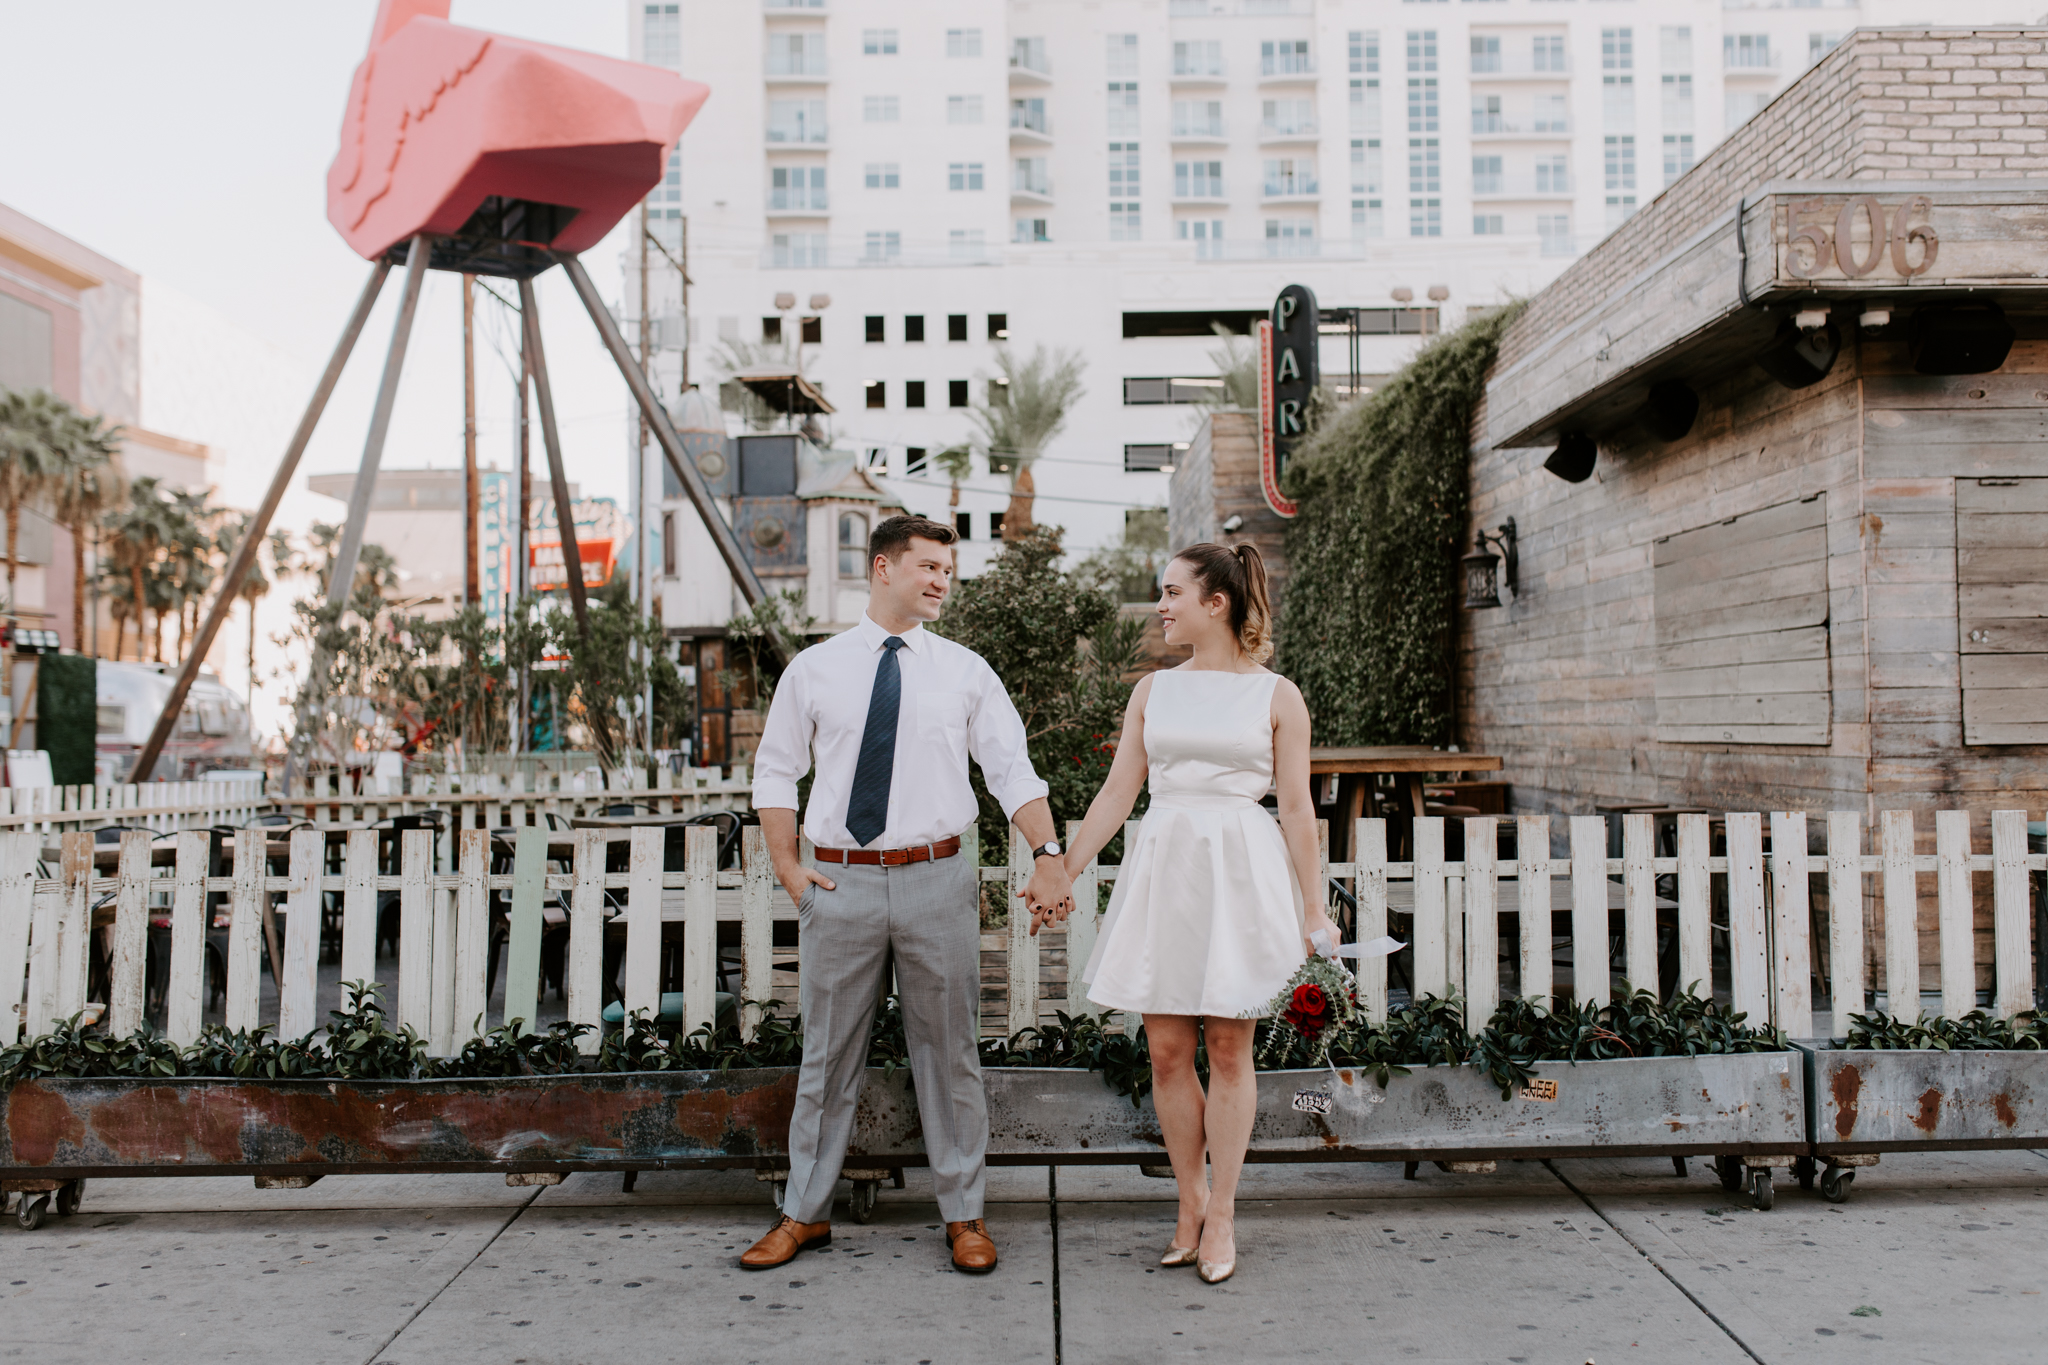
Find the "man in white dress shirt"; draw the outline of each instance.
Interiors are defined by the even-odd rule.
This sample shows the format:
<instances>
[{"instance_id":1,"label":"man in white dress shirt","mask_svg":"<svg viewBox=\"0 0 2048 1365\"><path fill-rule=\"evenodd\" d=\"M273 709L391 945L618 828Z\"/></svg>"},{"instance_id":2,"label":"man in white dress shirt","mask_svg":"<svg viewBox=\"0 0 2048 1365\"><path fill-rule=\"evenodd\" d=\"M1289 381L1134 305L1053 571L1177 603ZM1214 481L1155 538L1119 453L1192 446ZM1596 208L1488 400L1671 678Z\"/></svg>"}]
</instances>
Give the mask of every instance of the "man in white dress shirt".
<instances>
[{"instance_id":1,"label":"man in white dress shirt","mask_svg":"<svg viewBox=\"0 0 2048 1365\"><path fill-rule=\"evenodd\" d=\"M979 876L958 837L978 816L967 760L979 762L987 788L1034 847L1036 866L1024 895L1035 922L1064 919L1071 893L1043 783L1030 765L1022 722L996 674L977 653L920 628L939 617L954 573L953 530L943 523L900 514L877 525L868 548L869 607L859 626L799 653L776 686L756 760L753 796L778 878L799 908L804 1053L790 1126L790 1174L777 1225L740 1259L746 1269L770 1269L830 1240L829 1208L851 1134L874 1015L893 956L922 1131L954 1267L976 1274L994 1269L998 1255L983 1221L987 1122L979 1062ZM804 823L820 867L799 861L797 782L815 769Z\"/></svg>"}]
</instances>

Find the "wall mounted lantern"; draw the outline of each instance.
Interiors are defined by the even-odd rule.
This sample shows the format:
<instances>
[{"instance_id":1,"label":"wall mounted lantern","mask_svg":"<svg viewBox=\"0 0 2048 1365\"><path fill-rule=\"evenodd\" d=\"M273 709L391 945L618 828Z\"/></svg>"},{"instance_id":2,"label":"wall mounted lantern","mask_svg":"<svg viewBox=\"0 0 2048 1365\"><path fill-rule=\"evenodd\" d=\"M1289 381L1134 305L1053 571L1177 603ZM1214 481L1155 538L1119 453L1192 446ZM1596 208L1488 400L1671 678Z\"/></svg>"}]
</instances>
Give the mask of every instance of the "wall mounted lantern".
<instances>
[{"instance_id":1,"label":"wall mounted lantern","mask_svg":"<svg viewBox=\"0 0 2048 1365\"><path fill-rule=\"evenodd\" d=\"M1499 589L1505 584L1511 598L1517 586L1517 533L1514 518L1490 532L1482 528L1475 536L1475 552L1462 558L1465 586L1464 606L1469 609L1497 608L1503 605ZM1497 555L1488 550L1489 544L1497 546L1501 553Z\"/></svg>"}]
</instances>

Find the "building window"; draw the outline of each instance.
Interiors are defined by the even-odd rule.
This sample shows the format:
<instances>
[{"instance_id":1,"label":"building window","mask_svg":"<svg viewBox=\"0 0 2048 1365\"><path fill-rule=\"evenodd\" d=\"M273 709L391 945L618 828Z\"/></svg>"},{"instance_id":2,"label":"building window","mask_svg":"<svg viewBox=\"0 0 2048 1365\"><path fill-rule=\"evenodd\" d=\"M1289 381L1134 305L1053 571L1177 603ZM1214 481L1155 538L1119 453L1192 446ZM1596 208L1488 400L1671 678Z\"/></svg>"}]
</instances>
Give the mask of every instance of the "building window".
<instances>
[{"instance_id":1,"label":"building window","mask_svg":"<svg viewBox=\"0 0 2048 1365\"><path fill-rule=\"evenodd\" d=\"M1378 195L1383 191L1383 164L1381 143L1378 139L1352 141L1350 147L1351 194Z\"/></svg>"},{"instance_id":2,"label":"building window","mask_svg":"<svg viewBox=\"0 0 2048 1365\"><path fill-rule=\"evenodd\" d=\"M955 409L964 409L970 405L970 383L966 380L948 380L948 407Z\"/></svg>"},{"instance_id":3,"label":"building window","mask_svg":"<svg viewBox=\"0 0 2048 1365\"><path fill-rule=\"evenodd\" d=\"M1473 217L1473 231L1475 235L1502 235L1504 231L1502 214L1480 214Z\"/></svg>"},{"instance_id":4,"label":"building window","mask_svg":"<svg viewBox=\"0 0 2048 1365\"><path fill-rule=\"evenodd\" d=\"M1009 337L1007 313L989 313L987 317L986 331L987 339L993 342L1007 341Z\"/></svg>"},{"instance_id":5,"label":"building window","mask_svg":"<svg viewBox=\"0 0 2048 1365\"><path fill-rule=\"evenodd\" d=\"M1562 153L1537 157L1535 164L1535 193L1540 194L1564 194L1570 191L1567 156Z\"/></svg>"},{"instance_id":6,"label":"building window","mask_svg":"<svg viewBox=\"0 0 2048 1365\"><path fill-rule=\"evenodd\" d=\"M952 342L966 342L968 338L968 315L960 314L948 315L947 324L947 341Z\"/></svg>"},{"instance_id":7,"label":"building window","mask_svg":"<svg viewBox=\"0 0 2048 1365\"><path fill-rule=\"evenodd\" d=\"M929 469L928 449L924 447L910 446L905 448L905 475L911 477L926 475ZM916 384L921 394L922 382ZM921 398L917 406L922 406Z\"/></svg>"},{"instance_id":8,"label":"building window","mask_svg":"<svg viewBox=\"0 0 2048 1365\"><path fill-rule=\"evenodd\" d=\"M1532 70L1538 73L1562 73L1567 70L1565 52L1565 39L1563 35L1537 35L1532 38Z\"/></svg>"},{"instance_id":9,"label":"building window","mask_svg":"<svg viewBox=\"0 0 2048 1365\"><path fill-rule=\"evenodd\" d=\"M761 330L762 342L770 344L780 344L782 339L782 318L778 316L762 317L761 324Z\"/></svg>"},{"instance_id":10,"label":"building window","mask_svg":"<svg viewBox=\"0 0 2048 1365\"><path fill-rule=\"evenodd\" d=\"M946 53L947 57L977 58L982 55L982 31L978 28L946 29Z\"/></svg>"},{"instance_id":11,"label":"building window","mask_svg":"<svg viewBox=\"0 0 2048 1365\"><path fill-rule=\"evenodd\" d=\"M1439 131L1439 105L1437 80L1433 78L1412 78L1408 81L1407 98L1408 131L1412 133Z\"/></svg>"},{"instance_id":12,"label":"building window","mask_svg":"<svg viewBox=\"0 0 2048 1365\"><path fill-rule=\"evenodd\" d=\"M1538 214L1536 222L1541 254L1548 257L1569 256L1573 254L1573 247L1569 214Z\"/></svg>"},{"instance_id":13,"label":"building window","mask_svg":"<svg viewBox=\"0 0 2048 1365\"><path fill-rule=\"evenodd\" d=\"M1316 133L1314 101L1307 99L1273 99L1262 101L1261 133L1267 135L1302 135Z\"/></svg>"},{"instance_id":14,"label":"building window","mask_svg":"<svg viewBox=\"0 0 2048 1365\"><path fill-rule=\"evenodd\" d=\"M1139 144L1111 142L1109 149L1110 236L1112 240L1138 240L1141 235L1139 164Z\"/></svg>"},{"instance_id":15,"label":"building window","mask_svg":"<svg viewBox=\"0 0 2048 1365\"><path fill-rule=\"evenodd\" d=\"M1437 32L1433 30L1409 30L1406 35L1406 70L1413 72L1437 72Z\"/></svg>"},{"instance_id":16,"label":"building window","mask_svg":"<svg viewBox=\"0 0 2048 1365\"><path fill-rule=\"evenodd\" d=\"M1013 241L1020 244L1042 243L1050 241L1048 230L1048 218L1021 218L1014 221L1013 232Z\"/></svg>"},{"instance_id":17,"label":"building window","mask_svg":"<svg viewBox=\"0 0 2048 1365\"><path fill-rule=\"evenodd\" d=\"M840 515L838 523L838 571L841 578L864 579L866 575L867 518L861 514L848 512Z\"/></svg>"},{"instance_id":18,"label":"building window","mask_svg":"<svg viewBox=\"0 0 2048 1365\"><path fill-rule=\"evenodd\" d=\"M1178 41L1173 44L1173 74L1177 76L1220 76L1224 74L1224 67L1221 42L1214 40L1201 41Z\"/></svg>"},{"instance_id":19,"label":"building window","mask_svg":"<svg viewBox=\"0 0 2048 1365\"><path fill-rule=\"evenodd\" d=\"M898 122L900 118L899 98L895 96L880 96L870 95L863 97L863 120L869 123L891 123Z\"/></svg>"},{"instance_id":20,"label":"building window","mask_svg":"<svg viewBox=\"0 0 2048 1365\"><path fill-rule=\"evenodd\" d=\"M1376 135L1382 131L1379 83L1377 79L1352 79L1349 88L1349 131L1355 134Z\"/></svg>"},{"instance_id":21,"label":"building window","mask_svg":"<svg viewBox=\"0 0 2048 1365\"><path fill-rule=\"evenodd\" d=\"M865 406L869 409L886 409L886 383L882 381L871 381L864 386Z\"/></svg>"},{"instance_id":22,"label":"building window","mask_svg":"<svg viewBox=\"0 0 2048 1365\"><path fill-rule=\"evenodd\" d=\"M1473 74L1495 73L1502 71L1501 42L1499 36L1484 36L1475 34L1470 37L1471 70Z\"/></svg>"},{"instance_id":23,"label":"building window","mask_svg":"<svg viewBox=\"0 0 2048 1365\"><path fill-rule=\"evenodd\" d=\"M1727 34L1723 36L1724 66L1730 69L1767 69L1773 65L1770 51L1768 34Z\"/></svg>"},{"instance_id":24,"label":"building window","mask_svg":"<svg viewBox=\"0 0 2048 1365\"><path fill-rule=\"evenodd\" d=\"M1624 75L1603 77L1603 126L1608 131L1626 131L1634 128L1634 97L1632 76Z\"/></svg>"},{"instance_id":25,"label":"building window","mask_svg":"<svg viewBox=\"0 0 2048 1365\"><path fill-rule=\"evenodd\" d=\"M648 64L672 69L679 68L681 61L681 34L679 4L646 4L643 10L643 60Z\"/></svg>"},{"instance_id":26,"label":"building window","mask_svg":"<svg viewBox=\"0 0 2048 1365\"><path fill-rule=\"evenodd\" d=\"M1376 74L1379 70L1379 41L1377 31L1353 31L1348 34L1348 45L1349 71L1353 74Z\"/></svg>"},{"instance_id":27,"label":"building window","mask_svg":"<svg viewBox=\"0 0 2048 1365\"><path fill-rule=\"evenodd\" d=\"M800 318L800 343L810 345L822 344L822 317L813 315Z\"/></svg>"},{"instance_id":28,"label":"building window","mask_svg":"<svg viewBox=\"0 0 2048 1365\"><path fill-rule=\"evenodd\" d=\"M1051 191L1047 157L1021 157L1014 160L1012 188L1014 192L1050 197Z\"/></svg>"},{"instance_id":29,"label":"building window","mask_svg":"<svg viewBox=\"0 0 2048 1365\"><path fill-rule=\"evenodd\" d=\"M1009 127L1049 135L1049 124L1046 113L1045 100L1041 97L1011 99Z\"/></svg>"},{"instance_id":30,"label":"building window","mask_svg":"<svg viewBox=\"0 0 2048 1365\"><path fill-rule=\"evenodd\" d=\"M1175 235L1178 240L1193 240L1197 259L1220 259L1222 255L1223 220L1181 219L1175 221Z\"/></svg>"},{"instance_id":31,"label":"building window","mask_svg":"<svg viewBox=\"0 0 2048 1365\"><path fill-rule=\"evenodd\" d=\"M1840 43L1844 36L1841 32L1826 33L1817 32L1808 34L1808 64L1812 65L1817 63Z\"/></svg>"},{"instance_id":32,"label":"building window","mask_svg":"<svg viewBox=\"0 0 2048 1365\"><path fill-rule=\"evenodd\" d=\"M972 539L972 514L967 512L957 512L954 517L957 540L964 542Z\"/></svg>"},{"instance_id":33,"label":"building window","mask_svg":"<svg viewBox=\"0 0 2048 1365\"><path fill-rule=\"evenodd\" d=\"M895 55L898 50L898 30L894 29L863 29L862 50L864 55Z\"/></svg>"},{"instance_id":34,"label":"building window","mask_svg":"<svg viewBox=\"0 0 2048 1365\"><path fill-rule=\"evenodd\" d=\"M1308 40L1261 41L1261 76L1311 75L1313 70L1310 58L1310 48Z\"/></svg>"},{"instance_id":35,"label":"building window","mask_svg":"<svg viewBox=\"0 0 2048 1365\"><path fill-rule=\"evenodd\" d=\"M1123 446L1125 472L1173 472L1176 446L1169 443L1154 443L1140 444L1128 443Z\"/></svg>"},{"instance_id":36,"label":"building window","mask_svg":"<svg viewBox=\"0 0 2048 1365\"><path fill-rule=\"evenodd\" d=\"M1268 219L1264 221L1265 255L1274 257L1314 255L1314 221L1307 218L1290 218L1286 219Z\"/></svg>"},{"instance_id":37,"label":"building window","mask_svg":"<svg viewBox=\"0 0 2048 1365\"><path fill-rule=\"evenodd\" d=\"M864 181L866 189L895 189L900 187L900 167L898 163L866 163Z\"/></svg>"},{"instance_id":38,"label":"building window","mask_svg":"<svg viewBox=\"0 0 2048 1365\"><path fill-rule=\"evenodd\" d=\"M1636 188L1635 146L1633 136L1609 136L1604 139L1605 188L1609 190Z\"/></svg>"},{"instance_id":39,"label":"building window","mask_svg":"<svg viewBox=\"0 0 2048 1365\"><path fill-rule=\"evenodd\" d=\"M1490 195L1503 193L1502 157L1495 155L1473 156L1472 162L1473 182L1472 192L1476 195Z\"/></svg>"},{"instance_id":40,"label":"building window","mask_svg":"<svg viewBox=\"0 0 2048 1365\"><path fill-rule=\"evenodd\" d=\"M1313 159L1305 157L1267 158L1264 165L1263 197L1269 198L1316 194L1319 188L1315 175Z\"/></svg>"},{"instance_id":41,"label":"building window","mask_svg":"<svg viewBox=\"0 0 2048 1365\"><path fill-rule=\"evenodd\" d=\"M1532 102L1532 131L1540 133L1563 133L1569 131L1567 97L1563 95L1536 95Z\"/></svg>"},{"instance_id":42,"label":"building window","mask_svg":"<svg viewBox=\"0 0 2048 1365\"><path fill-rule=\"evenodd\" d=\"M1113 77L1135 76L1139 74L1138 59L1138 38L1136 34L1108 34L1106 38L1106 73Z\"/></svg>"},{"instance_id":43,"label":"building window","mask_svg":"<svg viewBox=\"0 0 2048 1365\"><path fill-rule=\"evenodd\" d=\"M1666 134L1663 139L1663 160L1664 182L1667 187L1684 175L1695 164L1694 137L1690 134Z\"/></svg>"},{"instance_id":44,"label":"building window","mask_svg":"<svg viewBox=\"0 0 2048 1365\"><path fill-rule=\"evenodd\" d=\"M904 320L903 338L905 342L913 342L922 343L925 339L925 321L923 315L905 315Z\"/></svg>"},{"instance_id":45,"label":"building window","mask_svg":"<svg viewBox=\"0 0 2048 1365\"><path fill-rule=\"evenodd\" d=\"M1472 98L1472 131L1475 135L1498 133L1504 131L1502 96L1474 94Z\"/></svg>"},{"instance_id":46,"label":"building window","mask_svg":"<svg viewBox=\"0 0 2048 1365\"><path fill-rule=\"evenodd\" d=\"M776 268L821 267L826 264L826 236L822 233L778 233L771 236L771 265Z\"/></svg>"},{"instance_id":47,"label":"building window","mask_svg":"<svg viewBox=\"0 0 2048 1365\"><path fill-rule=\"evenodd\" d=\"M1131 202L1111 202L1110 207L1110 222L1109 235L1111 240L1140 240L1142 236L1142 217L1139 204Z\"/></svg>"},{"instance_id":48,"label":"building window","mask_svg":"<svg viewBox=\"0 0 2048 1365\"><path fill-rule=\"evenodd\" d=\"M676 539L674 513L664 511L661 516L660 524L661 546L661 572L665 577L676 577Z\"/></svg>"},{"instance_id":49,"label":"building window","mask_svg":"<svg viewBox=\"0 0 2048 1365\"><path fill-rule=\"evenodd\" d=\"M1632 195L1608 195L1606 201L1606 225L1610 232L1617 228L1632 215L1636 207L1636 198Z\"/></svg>"},{"instance_id":50,"label":"building window","mask_svg":"<svg viewBox=\"0 0 2048 1365\"><path fill-rule=\"evenodd\" d=\"M984 163L948 163L948 189L952 191L981 191L984 187Z\"/></svg>"},{"instance_id":51,"label":"building window","mask_svg":"<svg viewBox=\"0 0 2048 1365\"><path fill-rule=\"evenodd\" d=\"M1218 160L1179 162L1174 163L1175 186L1174 195L1175 199L1208 198L1224 198L1222 178L1222 162Z\"/></svg>"},{"instance_id":52,"label":"building window","mask_svg":"<svg viewBox=\"0 0 2048 1365\"><path fill-rule=\"evenodd\" d=\"M1045 74L1049 72L1045 49L1045 39L1041 37L1013 38L1009 62L1010 67Z\"/></svg>"},{"instance_id":53,"label":"building window","mask_svg":"<svg viewBox=\"0 0 2048 1365\"><path fill-rule=\"evenodd\" d=\"M1424 199L1410 199L1410 237L1436 237L1442 235L1441 200L1434 198Z\"/></svg>"},{"instance_id":54,"label":"building window","mask_svg":"<svg viewBox=\"0 0 2048 1365\"><path fill-rule=\"evenodd\" d=\"M1632 28L1605 28L1601 30L1602 50L1602 68L1607 71L1628 71L1633 69L1632 46Z\"/></svg>"},{"instance_id":55,"label":"building window","mask_svg":"<svg viewBox=\"0 0 2048 1365\"><path fill-rule=\"evenodd\" d=\"M773 167L770 171L770 209L784 211L824 211L828 206L826 183L826 166Z\"/></svg>"},{"instance_id":56,"label":"building window","mask_svg":"<svg viewBox=\"0 0 2048 1365\"><path fill-rule=\"evenodd\" d=\"M905 381L904 390L904 407L914 409L922 409L926 407L926 381Z\"/></svg>"},{"instance_id":57,"label":"building window","mask_svg":"<svg viewBox=\"0 0 2048 1365\"><path fill-rule=\"evenodd\" d=\"M1691 130L1694 125L1693 81L1690 75L1667 75L1661 78L1662 100L1662 121L1664 128L1672 130Z\"/></svg>"},{"instance_id":58,"label":"building window","mask_svg":"<svg viewBox=\"0 0 2048 1365\"><path fill-rule=\"evenodd\" d=\"M1377 198L1369 199L1352 199L1351 204L1351 222L1353 238L1359 240L1384 236L1383 201Z\"/></svg>"},{"instance_id":59,"label":"building window","mask_svg":"<svg viewBox=\"0 0 2048 1365\"><path fill-rule=\"evenodd\" d=\"M1107 129L1112 137L1136 137L1139 132L1138 84L1134 81L1128 82L1111 81L1107 87Z\"/></svg>"},{"instance_id":60,"label":"building window","mask_svg":"<svg viewBox=\"0 0 2048 1365\"><path fill-rule=\"evenodd\" d=\"M766 140L772 144L794 144L825 143L827 137L824 100L771 100L768 109Z\"/></svg>"},{"instance_id":61,"label":"building window","mask_svg":"<svg viewBox=\"0 0 2048 1365\"><path fill-rule=\"evenodd\" d=\"M1660 31L1660 65L1665 72L1681 72L1690 71L1692 64L1692 34L1690 26L1663 26Z\"/></svg>"},{"instance_id":62,"label":"building window","mask_svg":"<svg viewBox=\"0 0 2048 1365\"><path fill-rule=\"evenodd\" d=\"M979 262L985 258L985 237L983 229L951 229L948 234L949 260L968 262Z\"/></svg>"},{"instance_id":63,"label":"building window","mask_svg":"<svg viewBox=\"0 0 2048 1365\"><path fill-rule=\"evenodd\" d=\"M1222 102L1218 100L1202 101L1176 101L1171 104L1172 132L1175 137L1222 137L1224 133Z\"/></svg>"},{"instance_id":64,"label":"building window","mask_svg":"<svg viewBox=\"0 0 2048 1365\"><path fill-rule=\"evenodd\" d=\"M947 97L947 122L954 125L979 124L983 122L983 101L981 95L953 95Z\"/></svg>"},{"instance_id":65,"label":"building window","mask_svg":"<svg viewBox=\"0 0 2048 1365\"><path fill-rule=\"evenodd\" d=\"M1772 97L1769 91L1726 91L1724 95L1724 113L1726 130L1732 132L1765 107Z\"/></svg>"},{"instance_id":66,"label":"building window","mask_svg":"<svg viewBox=\"0 0 2048 1365\"><path fill-rule=\"evenodd\" d=\"M883 315L866 315L864 320L865 328L865 342L870 343L884 343L886 339L886 321Z\"/></svg>"},{"instance_id":67,"label":"building window","mask_svg":"<svg viewBox=\"0 0 2048 1365\"><path fill-rule=\"evenodd\" d=\"M899 261L901 253L901 233L896 231L869 231L864 234L863 264L889 263Z\"/></svg>"},{"instance_id":68,"label":"building window","mask_svg":"<svg viewBox=\"0 0 2048 1365\"><path fill-rule=\"evenodd\" d=\"M827 74L825 42L825 34L821 31L793 33L771 33L768 38L767 73L772 76L806 76L821 77Z\"/></svg>"},{"instance_id":69,"label":"building window","mask_svg":"<svg viewBox=\"0 0 2048 1365\"><path fill-rule=\"evenodd\" d=\"M1437 139L1411 139L1409 143L1409 189L1412 194L1436 193L1441 190L1440 150Z\"/></svg>"},{"instance_id":70,"label":"building window","mask_svg":"<svg viewBox=\"0 0 2048 1365\"><path fill-rule=\"evenodd\" d=\"M994 540L1001 539L1006 515L1004 512L991 512L988 517L989 525L989 539Z\"/></svg>"}]
</instances>

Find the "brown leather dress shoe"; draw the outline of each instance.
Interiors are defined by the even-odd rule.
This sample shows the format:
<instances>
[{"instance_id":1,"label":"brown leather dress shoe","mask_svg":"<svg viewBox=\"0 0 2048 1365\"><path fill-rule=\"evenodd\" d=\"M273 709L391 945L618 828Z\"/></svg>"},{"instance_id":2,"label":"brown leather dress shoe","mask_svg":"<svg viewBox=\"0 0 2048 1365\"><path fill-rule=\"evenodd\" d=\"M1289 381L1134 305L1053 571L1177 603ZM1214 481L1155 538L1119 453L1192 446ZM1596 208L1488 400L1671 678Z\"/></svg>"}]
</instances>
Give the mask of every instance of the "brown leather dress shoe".
<instances>
[{"instance_id":1,"label":"brown leather dress shoe","mask_svg":"<svg viewBox=\"0 0 2048 1365\"><path fill-rule=\"evenodd\" d=\"M988 1273L996 1267L998 1259L996 1247L988 1234L984 1220L978 1218L962 1222L949 1222L945 1228L954 1267L963 1272L977 1274Z\"/></svg>"},{"instance_id":2,"label":"brown leather dress shoe","mask_svg":"<svg viewBox=\"0 0 2048 1365\"><path fill-rule=\"evenodd\" d=\"M771 1231L740 1257L740 1267L749 1270L764 1270L787 1264L802 1251L830 1244L831 1238L829 1222L802 1225L784 1214Z\"/></svg>"}]
</instances>

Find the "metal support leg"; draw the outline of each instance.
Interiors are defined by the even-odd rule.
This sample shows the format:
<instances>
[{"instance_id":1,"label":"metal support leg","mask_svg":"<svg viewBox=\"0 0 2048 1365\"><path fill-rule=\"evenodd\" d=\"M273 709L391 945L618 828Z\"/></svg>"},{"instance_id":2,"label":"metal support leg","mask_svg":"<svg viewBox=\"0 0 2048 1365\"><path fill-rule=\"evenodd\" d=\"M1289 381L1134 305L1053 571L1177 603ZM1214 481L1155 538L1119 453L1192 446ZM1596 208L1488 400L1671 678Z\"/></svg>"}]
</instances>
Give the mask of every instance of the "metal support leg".
<instances>
[{"instance_id":1,"label":"metal support leg","mask_svg":"<svg viewBox=\"0 0 2048 1365\"><path fill-rule=\"evenodd\" d=\"M767 594L737 538L717 508L693 460L687 457L666 411L661 407L646 377L635 361L625 340L576 255L565 255L559 259L660 445L668 463L712 537L727 568L750 607L765 602Z\"/></svg>"},{"instance_id":2,"label":"metal support leg","mask_svg":"<svg viewBox=\"0 0 2048 1365\"><path fill-rule=\"evenodd\" d=\"M523 325L547 457L565 564L565 575L579 634L587 640L589 633L587 600L574 524L573 508L569 494L542 340L535 292L530 278L518 281Z\"/></svg>"},{"instance_id":3,"label":"metal support leg","mask_svg":"<svg viewBox=\"0 0 2048 1365\"><path fill-rule=\"evenodd\" d=\"M187 649L169 697L133 770L131 781L146 782L180 713L191 684L240 595L240 589L254 563L274 515L390 272L389 262L377 261L279 464L262 503L247 524L192 647Z\"/></svg>"}]
</instances>

